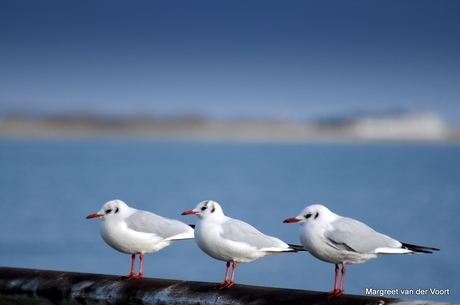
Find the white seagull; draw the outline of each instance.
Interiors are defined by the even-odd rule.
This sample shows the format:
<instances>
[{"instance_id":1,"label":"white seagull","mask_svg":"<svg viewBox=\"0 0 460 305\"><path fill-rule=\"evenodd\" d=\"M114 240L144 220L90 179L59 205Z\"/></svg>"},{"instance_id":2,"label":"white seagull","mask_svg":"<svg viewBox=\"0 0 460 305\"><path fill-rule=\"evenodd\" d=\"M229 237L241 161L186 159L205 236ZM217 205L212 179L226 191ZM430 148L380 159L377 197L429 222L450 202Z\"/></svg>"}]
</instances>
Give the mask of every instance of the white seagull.
<instances>
[{"instance_id":1,"label":"white seagull","mask_svg":"<svg viewBox=\"0 0 460 305\"><path fill-rule=\"evenodd\" d=\"M200 249L210 256L218 260L226 261L226 267L225 280L214 288L222 289L228 288L234 285L234 280L237 263L247 263L259 258L274 255L278 255L284 252L297 252L296 248L285 243L277 238L265 235L250 225L242 221L225 216L220 205L216 201L207 200L198 204L195 209L182 213L182 215L189 215L196 214L199 218L195 227L195 240ZM232 261L232 270L231 279L229 279L229 270Z\"/></svg>"},{"instance_id":2,"label":"white seagull","mask_svg":"<svg viewBox=\"0 0 460 305\"><path fill-rule=\"evenodd\" d=\"M143 276L143 264L144 254L158 251L178 240L194 238L194 231L192 227L178 220L170 219L159 216L150 212L138 210L130 207L120 200L113 200L104 204L99 212L90 215L86 217L87 219L94 218L99 218L102 220L100 224L100 233L105 242L113 248L123 253L132 254L131 272L129 275L120 277L119 281L125 279L130 280L139 278ZM136 254L139 254L140 261L139 274L135 275L135 260Z\"/></svg>"},{"instance_id":3,"label":"white seagull","mask_svg":"<svg viewBox=\"0 0 460 305\"><path fill-rule=\"evenodd\" d=\"M327 297L337 297L344 293L344 280L346 271L345 264L358 264L383 255L410 253L433 253L429 250L440 250L435 248L425 247L402 243L388 236L377 232L363 223L353 219L337 215L324 206L320 205L312 205L305 208L297 217L284 220L285 223L291 223L298 222L301 226L299 233L300 241L305 249L318 259L335 264L335 273L334 290L325 294ZM340 288L338 284L339 267L338 264L342 265Z\"/></svg>"}]
</instances>

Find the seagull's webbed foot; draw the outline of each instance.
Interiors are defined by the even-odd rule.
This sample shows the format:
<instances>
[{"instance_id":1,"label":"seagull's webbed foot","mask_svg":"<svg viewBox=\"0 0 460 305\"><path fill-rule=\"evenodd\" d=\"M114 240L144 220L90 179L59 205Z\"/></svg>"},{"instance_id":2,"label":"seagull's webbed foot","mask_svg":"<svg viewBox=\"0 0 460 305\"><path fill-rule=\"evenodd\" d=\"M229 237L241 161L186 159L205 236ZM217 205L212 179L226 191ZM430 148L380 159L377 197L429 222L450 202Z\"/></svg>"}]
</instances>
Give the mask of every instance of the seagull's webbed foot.
<instances>
[{"instance_id":1,"label":"seagull's webbed foot","mask_svg":"<svg viewBox=\"0 0 460 305\"><path fill-rule=\"evenodd\" d=\"M328 299L338 297L344 293L344 290L342 289L335 289L335 290L328 292L322 294L321 297L324 297Z\"/></svg>"},{"instance_id":2,"label":"seagull's webbed foot","mask_svg":"<svg viewBox=\"0 0 460 305\"><path fill-rule=\"evenodd\" d=\"M120 281L125 280L125 279L129 281L135 279L141 278L143 276L141 275L131 274L126 276L122 276L117 280Z\"/></svg>"},{"instance_id":3,"label":"seagull's webbed foot","mask_svg":"<svg viewBox=\"0 0 460 305\"><path fill-rule=\"evenodd\" d=\"M214 289L218 289L220 290L229 288L234 285L234 281L228 280L227 280L223 282L217 285L216 285Z\"/></svg>"}]
</instances>

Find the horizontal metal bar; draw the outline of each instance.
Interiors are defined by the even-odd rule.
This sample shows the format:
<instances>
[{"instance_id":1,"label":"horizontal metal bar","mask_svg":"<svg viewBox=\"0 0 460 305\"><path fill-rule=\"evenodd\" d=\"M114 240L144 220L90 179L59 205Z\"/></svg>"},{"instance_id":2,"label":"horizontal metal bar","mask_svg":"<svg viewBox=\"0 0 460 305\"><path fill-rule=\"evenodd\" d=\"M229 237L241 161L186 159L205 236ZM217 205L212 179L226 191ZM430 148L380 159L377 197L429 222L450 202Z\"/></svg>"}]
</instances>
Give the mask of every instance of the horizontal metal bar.
<instances>
[{"instance_id":1,"label":"horizontal metal bar","mask_svg":"<svg viewBox=\"0 0 460 305\"><path fill-rule=\"evenodd\" d=\"M389 304L410 305L421 304L432 305L447 304L438 302L418 301L374 297L370 296L343 295L338 298L326 299L321 297L321 292L242 285L238 284L228 289L222 290L214 290L215 283L197 282L150 278L144 278L128 281L117 281L118 276L57 271L0 267L0 304L29 305L42 305L57 304L61 305L122 304L162 305L167 304L183 305L204 304L214 305L229 304L239 305L254 304L260 305L269 304L306 304L310 305L329 304L380 305Z\"/></svg>"}]
</instances>

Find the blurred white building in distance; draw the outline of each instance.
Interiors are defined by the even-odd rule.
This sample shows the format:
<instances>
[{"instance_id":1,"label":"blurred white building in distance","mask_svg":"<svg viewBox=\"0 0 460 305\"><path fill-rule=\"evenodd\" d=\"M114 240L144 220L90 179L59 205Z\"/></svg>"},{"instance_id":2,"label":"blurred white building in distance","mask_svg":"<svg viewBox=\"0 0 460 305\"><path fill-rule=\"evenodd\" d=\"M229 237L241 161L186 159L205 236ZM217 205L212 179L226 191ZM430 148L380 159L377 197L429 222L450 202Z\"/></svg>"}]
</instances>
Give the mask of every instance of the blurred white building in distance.
<instances>
[{"instance_id":1,"label":"blurred white building in distance","mask_svg":"<svg viewBox=\"0 0 460 305\"><path fill-rule=\"evenodd\" d=\"M433 112L404 112L377 116L361 117L357 117L350 120L348 126L356 136L365 139L388 139L403 140L407 139L434 140L443 140L447 135L447 127L437 114Z\"/></svg>"}]
</instances>

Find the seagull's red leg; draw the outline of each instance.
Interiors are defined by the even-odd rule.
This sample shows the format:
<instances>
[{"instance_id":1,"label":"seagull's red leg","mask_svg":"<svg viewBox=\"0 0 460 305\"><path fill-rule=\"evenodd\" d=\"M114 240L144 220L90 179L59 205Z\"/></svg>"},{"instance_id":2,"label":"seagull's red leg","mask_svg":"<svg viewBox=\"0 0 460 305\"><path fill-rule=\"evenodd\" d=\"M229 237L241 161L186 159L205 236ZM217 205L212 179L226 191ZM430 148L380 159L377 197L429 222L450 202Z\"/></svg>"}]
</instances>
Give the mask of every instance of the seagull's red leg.
<instances>
[{"instance_id":1,"label":"seagull's red leg","mask_svg":"<svg viewBox=\"0 0 460 305\"><path fill-rule=\"evenodd\" d=\"M328 298L337 297L343 294L344 290L343 288L344 282L344 277L346 270L345 265L346 264L342 263L342 267L341 284L340 289L338 285L339 268L338 264L335 264L335 273L334 286L334 290L329 292L323 293L325 294L321 295Z\"/></svg>"},{"instance_id":2,"label":"seagull's red leg","mask_svg":"<svg viewBox=\"0 0 460 305\"><path fill-rule=\"evenodd\" d=\"M128 279L128 281L133 279L137 279L143 277L143 271L144 257L144 253L140 253L139 256L140 261L139 274L137 275L130 276Z\"/></svg>"},{"instance_id":3,"label":"seagull's red leg","mask_svg":"<svg viewBox=\"0 0 460 305\"><path fill-rule=\"evenodd\" d=\"M230 287L233 283L229 286L228 286L231 282L228 277L229 276L230 262L227 262L226 264L225 281L215 286L215 289L222 289ZM233 272L232 273L233 275Z\"/></svg>"},{"instance_id":4,"label":"seagull's red leg","mask_svg":"<svg viewBox=\"0 0 460 305\"><path fill-rule=\"evenodd\" d=\"M236 270L237 262L235 261L233 261L232 268L231 280L227 278L226 281L226 283L219 288L221 289L229 288L234 285L234 281ZM230 265L229 261L228 264L229 265Z\"/></svg>"},{"instance_id":5,"label":"seagull's red leg","mask_svg":"<svg viewBox=\"0 0 460 305\"><path fill-rule=\"evenodd\" d=\"M119 281L126 279L132 279L135 275L136 277L135 272L135 254L132 255L131 269L131 273L129 275L125 276L121 276L118 280Z\"/></svg>"},{"instance_id":6,"label":"seagull's red leg","mask_svg":"<svg viewBox=\"0 0 460 305\"><path fill-rule=\"evenodd\" d=\"M134 277L129 279L129 280L137 278L139 278L143 277L143 273L144 257L144 253L140 253L139 256L140 260L140 264L139 273L138 275Z\"/></svg>"},{"instance_id":7,"label":"seagull's red leg","mask_svg":"<svg viewBox=\"0 0 460 305\"><path fill-rule=\"evenodd\" d=\"M227 288L233 285L234 285L235 280L234 282L234 280L236 271L237 263L236 261L233 261L232 270L232 275L231 284L227 286Z\"/></svg>"},{"instance_id":8,"label":"seagull's red leg","mask_svg":"<svg viewBox=\"0 0 460 305\"><path fill-rule=\"evenodd\" d=\"M229 277L230 263L231 262L227 262L226 265L226 269L224 283L228 282L229 280L228 275Z\"/></svg>"},{"instance_id":9,"label":"seagull's red leg","mask_svg":"<svg viewBox=\"0 0 460 305\"><path fill-rule=\"evenodd\" d=\"M338 264L335 264L335 274L334 287L334 291L338 290L338 280L339 272L339 268Z\"/></svg>"},{"instance_id":10,"label":"seagull's red leg","mask_svg":"<svg viewBox=\"0 0 460 305\"><path fill-rule=\"evenodd\" d=\"M344 282L346 271L345 263L342 263L341 279L340 292L340 296L345 291L344 288Z\"/></svg>"}]
</instances>

